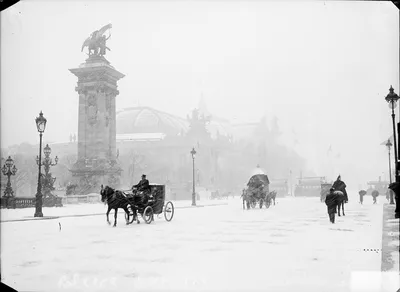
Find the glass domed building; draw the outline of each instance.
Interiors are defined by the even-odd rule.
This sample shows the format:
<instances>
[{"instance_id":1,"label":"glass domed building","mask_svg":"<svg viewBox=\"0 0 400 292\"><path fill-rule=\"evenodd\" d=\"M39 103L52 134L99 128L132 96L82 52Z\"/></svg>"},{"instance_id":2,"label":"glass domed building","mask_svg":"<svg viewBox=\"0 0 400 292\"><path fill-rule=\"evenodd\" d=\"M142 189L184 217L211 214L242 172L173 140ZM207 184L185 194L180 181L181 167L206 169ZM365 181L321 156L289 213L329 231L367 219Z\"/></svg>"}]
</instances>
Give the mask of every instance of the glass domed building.
<instances>
[{"instance_id":1,"label":"glass domed building","mask_svg":"<svg viewBox=\"0 0 400 292\"><path fill-rule=\"evenodd\" d=\"M117 122L117 141L130 140L158 140L162 139L166 136L177 136L185 134L189 129L189 120L164 112L155 109L150 107L131 107L118 111L116 116ZM232 135L232 128L230 122L224 119L209 115L200 110L200 113L206 116L210 116L210 120L206 127L211 136L212 139L216 139L220 135L227 137Z\"/></svg>"},{"instance_id":2,"label":"glass domed building","mask_svg":"<svg viewBox=\"0 0 400 292\"><path fill-rule=\"evenodd\" d=\"M117 134L117 145L121 166L124 170L122 180L126 186L137 183L142 173L146 174L150 181L165 184L169 181L174 185L181 184L179 187L186 195L190 195L190 188L192 172L192 158L189 151L194 147L199 154L196 158L196 180L206 185L216 180L216 173L218 169L219 154L217 154L221 141L227 141L231 134L229 121L218 118L211 117L207 119L205 111L197 110L200 119L206 118L206 127L210 140L191 140L191 117L185 119L147 106L139 106L124 109L117 112L116 118Z\"/></svg>"},{"instance_id":3,"label":"glass domed building","mask_svg":"<svg viewBox=\"0 0 400 292\"><path fill-rule=\"evenodd\" d=\"M123 135L127 135L135 133L162 133L166 135L177 135L187 131L189 127L189 123L185 119L148 107L131 107L117 112L117 134Z\"/></svg>"}]
</instances>

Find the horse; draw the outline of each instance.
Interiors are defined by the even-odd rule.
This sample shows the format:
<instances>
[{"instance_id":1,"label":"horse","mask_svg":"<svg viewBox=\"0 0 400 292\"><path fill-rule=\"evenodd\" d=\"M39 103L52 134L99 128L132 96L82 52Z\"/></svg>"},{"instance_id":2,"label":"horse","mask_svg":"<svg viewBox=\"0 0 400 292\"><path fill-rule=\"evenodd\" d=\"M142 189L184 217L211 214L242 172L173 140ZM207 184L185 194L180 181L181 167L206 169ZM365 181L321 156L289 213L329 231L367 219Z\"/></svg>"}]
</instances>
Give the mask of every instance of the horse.
<instances>
[{"instance_id":1,"label":"horse","mask_svg":"<svg viewBox=\"0 0 400 292\"><path fill-rule=\"evenodd\" d=\"M346 189L346 184L342 181L337 179L331 187L335 189L335 192L338 195L336 200L338 209L338 216L342 216L340 214L340 207L342 208L342 212L343 216L345 216L344 209L344 204L347 203L348 203L348 197L345 187ZM339 191L340 192L336 192L337 191Z\"/></svg>"},{"instance_id":2,"label":"horse","mask_svg":"<svg viewBox=\"0 0 400 292\"><path fill-rule=\"evenodd\" d=\"M332 185L327 183L323 183L322 185L321 183L320 199L321 203L325 203L326 196L329 194L330 190L330 189L332 186Z\"/></svg>"},{"instance_id":3,"label":"horse","mask_svg":"<svg viewBox=\"0 0 400 292\"><path fill-rule=\"evenodd\" d=\"M267 195L267 201L268 199L268 195L270 199L268 200L273 200L274 206L275 204L275 202L277 193L275 190L271 192Z\"/></svg>"},{"instance_id":4,"label":"horse","mask_svg":"<svg viewBox=\"0 0 400 292\"><path fill-rule=\"evenodd\" d=\"M258 202L261 209L263 204L265 197L262 192L260 193L257 192L257 190L248 188L250 189L243 189L242 195L241 195L243 202L243 209L245 209L245 204L247 208L248 209L257 207L256 206Z\"/></svg>"},{"instance_id":5,"label":"horse","mask_svg":"<svg viewBox=\"0 0 400 292\"><path fill-rule=\"evenodd\" d=\"M117 214L118 208L123 208L127 215L126 223L128 226L129 222L129 213L128 206L129 204L133 211L133 215L136 219L137 224L140 223L138 219L136 207L131 204L128 199L121 191L117 191L107 185L104 189L102 184L100 193L102 202L107 203L108 207L106 214L108 224L110 224L109 218L109 214L112 208L115 210L114 223L113 227L116 227L117 219Z\"/></svg>"},{"instance_id":6,"label":"horse","mask_svg":"<svg viewBox=\"0 0 400 292\"><path fill-rule=\"evenodd\" d=\"M250 190L244 189L242 191L242 195L241 195L243 206L243 208L244 210L246 205L247 209L250 209L251 203L251 192L248 191Z\"/></svg>"}]
</instances>

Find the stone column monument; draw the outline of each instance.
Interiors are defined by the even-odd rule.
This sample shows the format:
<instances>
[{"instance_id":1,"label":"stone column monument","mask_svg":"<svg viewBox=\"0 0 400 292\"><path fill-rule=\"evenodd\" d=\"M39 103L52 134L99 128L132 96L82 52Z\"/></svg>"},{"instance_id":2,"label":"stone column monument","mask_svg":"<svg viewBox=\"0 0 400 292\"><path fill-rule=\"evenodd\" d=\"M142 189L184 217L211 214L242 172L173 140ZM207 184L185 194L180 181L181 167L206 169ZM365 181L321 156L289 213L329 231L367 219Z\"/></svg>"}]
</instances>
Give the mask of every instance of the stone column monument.
<instances>
[{"instance_id":1,"label":"stone column monument","mask_svg":"<svg viewBox=\"0 0 400 292\"><path fill-rule=\"evenodd\" d=\"M90 37L86 39L82 47L82 52L85 47L88 47L89 53L89 58L77 68L73 69L69 69L78 79L77 87L75 89L79 95L78 147L78 158L71 170L74 180L73 182L78 185L77 190L79 194L87 194L93 192L99 192L101 184L108 185L115 188L119 186L119 178L122 170L117 162L116 143L116 96L120 93L117 89L117 81L125 76L118 71L106 60L104 56L109 48L105 46L108 39L104 35L111 27L110 23L99 30L92 33Z\"/></svg>"}]
</instances>

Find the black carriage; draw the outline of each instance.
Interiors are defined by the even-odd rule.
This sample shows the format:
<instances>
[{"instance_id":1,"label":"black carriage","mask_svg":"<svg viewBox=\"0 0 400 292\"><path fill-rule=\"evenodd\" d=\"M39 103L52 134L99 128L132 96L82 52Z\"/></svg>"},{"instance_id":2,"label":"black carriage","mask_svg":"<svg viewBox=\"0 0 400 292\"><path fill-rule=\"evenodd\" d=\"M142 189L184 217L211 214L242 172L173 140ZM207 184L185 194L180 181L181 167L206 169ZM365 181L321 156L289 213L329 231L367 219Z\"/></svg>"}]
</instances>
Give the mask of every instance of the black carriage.
<instances>
[{"instance_id":1,"label":"black carriage","mask_svg":"<svg viewBox=\"0 0 400 292\"><path fill-rule=\"evenodd\" d=\"M165 203L165 185L150 184L150 193L148 197L148 201L143 202L140 198L139 201L135 191L124 192L127 197L129 201L128 209L129 213L129 223L133 222L136 216L140 214L144 221L149 225L154 219L154 215L159 215L163 213L166 221L171 221L174 215L174 207L173 202L169 201ZM127 214L125 214L125 218L127 219ZM136 210L136 214L134 214L134 210Z\"/></svg>"},{"instance_id":2,"label":"black carriage","mask_svg":"<svg viewBox=\"0 0 400 292\"><path fill-rule=\"evenodd\" d=\"M250 179L246 187L243 191L242 197L243 199L243 209L246 205L247 209L254 208L258 205L261 209L264 203L267 209L270 205L270 200L268 200L269 188L269 180L267 174L254 174Z\"/></svg>"}]
</instances>

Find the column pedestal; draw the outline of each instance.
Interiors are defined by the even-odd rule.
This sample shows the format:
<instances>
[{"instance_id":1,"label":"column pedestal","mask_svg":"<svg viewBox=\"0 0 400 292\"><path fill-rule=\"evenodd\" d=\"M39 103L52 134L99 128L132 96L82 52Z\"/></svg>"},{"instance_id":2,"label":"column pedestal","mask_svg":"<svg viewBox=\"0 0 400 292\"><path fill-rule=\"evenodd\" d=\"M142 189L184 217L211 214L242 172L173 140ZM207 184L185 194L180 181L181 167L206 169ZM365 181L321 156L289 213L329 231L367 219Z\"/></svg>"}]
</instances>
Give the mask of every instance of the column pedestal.
<instances>
[{"instance_id":1,"label":"column pedestal","mask_svg":"<svg viewBox=\"0 0 400 292\"><path fill-rule=\"evenodd\" d=\"M116 158L116 105L115 98L119 93L117 89L117 81L125 76L115 69L104 57L91 55L79 68L69 69L71 73L78 77L78 83L75 89L79 94L78 139L78 158L71 170L74 180L72 182L78 185L77 189L79 194L86 194L99 191L102 184L115 188L119 187L120 176L122 169L118 164Z\"/></svg>"}]
</instances>

